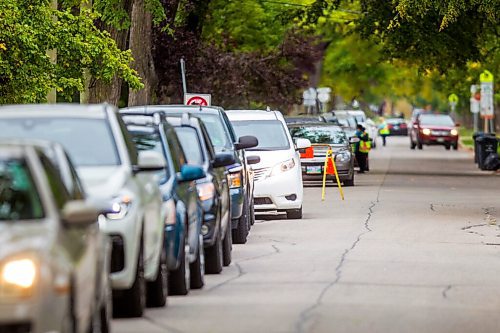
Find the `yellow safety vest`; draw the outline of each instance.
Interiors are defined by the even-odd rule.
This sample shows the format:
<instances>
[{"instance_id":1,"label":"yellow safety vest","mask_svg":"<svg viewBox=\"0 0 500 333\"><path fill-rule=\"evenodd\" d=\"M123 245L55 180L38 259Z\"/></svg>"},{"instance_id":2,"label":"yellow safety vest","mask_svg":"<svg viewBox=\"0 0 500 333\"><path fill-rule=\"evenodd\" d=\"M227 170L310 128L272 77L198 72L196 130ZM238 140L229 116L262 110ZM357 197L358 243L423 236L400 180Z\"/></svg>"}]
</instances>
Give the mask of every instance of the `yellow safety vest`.
<instances>
[{"instance_id":1,"label":"yellow safety vest","mask_svg":"<svg viewBox=\"0 0 500 333\"><path fill-rule=\"evenodd\" d=\"M380 130L380 134L383 135L389 135L390 133L390 131L387 124Z\"/></svg>"},{"instance_id":2,"label":"yellow safety vest","mask_svg":"<svg viewBox=\"0 0 500 333\"><path fill-rule=\"evenodd\" d=\"M367 141L360 141L359 144L360 144L359 148L359 152L364 153L369 153L369 152L371 149L371 141L369 140Z\"/></svg>"}]
</instances>

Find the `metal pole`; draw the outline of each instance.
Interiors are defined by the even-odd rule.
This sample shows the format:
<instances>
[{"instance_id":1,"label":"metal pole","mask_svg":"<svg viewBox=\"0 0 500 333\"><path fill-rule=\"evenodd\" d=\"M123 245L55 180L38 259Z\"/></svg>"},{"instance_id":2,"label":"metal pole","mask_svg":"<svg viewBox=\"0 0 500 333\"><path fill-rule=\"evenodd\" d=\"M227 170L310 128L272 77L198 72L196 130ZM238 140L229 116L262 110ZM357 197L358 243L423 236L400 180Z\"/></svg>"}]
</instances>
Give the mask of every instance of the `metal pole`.
<instances>
[{"instance_id":1,"label":"metal pole","mask_svg":"<svg viewBox=\"0 0 500 333\"><path fill-rule=\"evenodd\" d=\"M185 65L185 61L184 58L182 58L180 59L181 71L182 82L183 88L183 92L185 96L187 93L186 75Z\"/></svg>"},{"instance_id":2,"label":"metal pole","mask_svg":"<svg viewBox=\"0 0 500 333\"><path fill-rule=\"evenodd\" d=\"M473 124L474 132L478 132L479 130L478 125L479 127L479 120L478 122L479 115L478 113L474 113L473 116Z\"/></svg>"}]
</instances>

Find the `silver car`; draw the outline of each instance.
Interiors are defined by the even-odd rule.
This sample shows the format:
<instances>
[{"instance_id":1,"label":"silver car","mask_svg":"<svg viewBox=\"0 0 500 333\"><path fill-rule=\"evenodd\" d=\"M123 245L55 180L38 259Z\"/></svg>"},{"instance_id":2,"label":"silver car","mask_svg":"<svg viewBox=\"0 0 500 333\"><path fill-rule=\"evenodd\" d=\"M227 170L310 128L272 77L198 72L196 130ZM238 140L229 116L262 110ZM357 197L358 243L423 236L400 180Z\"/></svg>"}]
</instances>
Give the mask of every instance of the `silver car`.
<instances>
[{"instance_id":1,"label":"silver car","mask_svg":"<svg viewBox=\"0 0 500 333\"><path fill-rule=\"evenodd\" d=\"M35 145L13 142L0 144L0 332L109 332L111 309L111 292L109 282L109 261L110 249L108 237L100 232L97 220L100 210L86 200L75 172L61 147L54 144Z\"/></svg>"},{"instance_id":2,"label":"silver car","mask_svg":"<svg viewBox=\"0 0 500 333\"><path fill-rule=\"evenodd\" d=\"M29 138L49 140L62 144L74 163L85 189L92 199L109 202L113 210L100 218L100 228L112 239L111 276L115 313L125 316L137 317L142 315L147 301L150 306L164 306L168 289L167 280L166 254L164 245L165 219L161 212L162 198L153 172L163 169L166 163L162 154L154 151L137 152L123 122L114 107L107 105L91 105L57 104L55 105L20 105L0 107L0 138Z\"/></svg>"},{"instance_id":3,"label":"silver car","mask_svg":"<svg viewBox=\"0 0 500 333\"><path fill-rule=\"evenodd\" d=\"M303 180L322 180L323 176L325 159L328 150L331 149L333 153L340 181L346 186L354 186L354 155L351 150L350 139L347 138L346 134L340 126L323 123L315 124L293 124L289 125L290 132L295 141L300 138L309 139L313 146L301 154L301 161ZM335 176L329 174L327 178L335 181Z\"/></svg>"}]
</instances>

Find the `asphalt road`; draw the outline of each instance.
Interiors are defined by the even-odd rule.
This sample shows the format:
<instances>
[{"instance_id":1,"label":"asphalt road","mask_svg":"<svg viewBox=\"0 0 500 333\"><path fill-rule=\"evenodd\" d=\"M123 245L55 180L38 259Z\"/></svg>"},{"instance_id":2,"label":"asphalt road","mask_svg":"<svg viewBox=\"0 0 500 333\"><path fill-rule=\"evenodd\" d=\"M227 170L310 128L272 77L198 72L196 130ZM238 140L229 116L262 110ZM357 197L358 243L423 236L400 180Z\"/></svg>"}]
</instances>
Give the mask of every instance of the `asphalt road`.
<instances>
[{"instance_id":1,"label":"asphalt road","mask_svg":"<svg viewBox=\"0 0 500 333\"><path fill-rule=\"evenodd\" d=\"M234 263L218 276L207 276L205 289L191 293L188 297L169 297L167 309L147 309L145 318L130 320L114 320L113 332L201 332L205 333L240 332L384 332L500 332L500 230L496 223L500 213L500 175L477 171L469 151L448 151L440 147L424 147L423 151L410 151L407 138L389 138L387 147L379 147L371 153L371 173L356 176L356 187L345 189L346 201L340 201L337 187L328 187L326 202L320 202L321 188L306 187L305 215L303 220L259 221L252 230L249 243L234 248Z\"/></svg>"}]
</instances>

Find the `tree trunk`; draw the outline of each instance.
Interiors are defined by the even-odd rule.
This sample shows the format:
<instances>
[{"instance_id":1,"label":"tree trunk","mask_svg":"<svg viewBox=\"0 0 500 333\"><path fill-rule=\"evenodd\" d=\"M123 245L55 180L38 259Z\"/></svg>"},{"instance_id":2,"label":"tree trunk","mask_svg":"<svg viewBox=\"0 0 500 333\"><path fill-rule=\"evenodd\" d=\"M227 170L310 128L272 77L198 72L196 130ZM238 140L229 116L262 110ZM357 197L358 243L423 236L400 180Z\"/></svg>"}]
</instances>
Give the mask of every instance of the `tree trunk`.
<instances>
[{"instance_id":1,"label":"tree trunk","mask_svg":"<svg viewBox=\"0 0 500 333\"><path fill-rule=\"evenodd\" d=\"M131 17L130 40L130 47L134 61L133 67L138 73L141 78L144 85L143 89L134 91L130 90L128 102L129 106L152 104L153 94L156 88L157 80L152 53L152 14L146 10L144 0L135 0L133 5Z\"/></svg>"},{"instance_id":2,"label":"tree trunk","mask_svg":"<svg viewBox=\"0 0 500 333\"><path fill-rule=\"evenodd\" d=\"M91 79L89 89L89 103L101 103L106 102L113 105L118 105L121 94L121 88L123 80L119 77L115 76L110 83L99 80ZM98 21L97 26L102 30L107 30L115 41L119 49L126 50L128 46L129 29L119 30L116 28ZM133 0L123 0L123 5L126 12L131 15Z\"/></svg>"}]
</instances>

